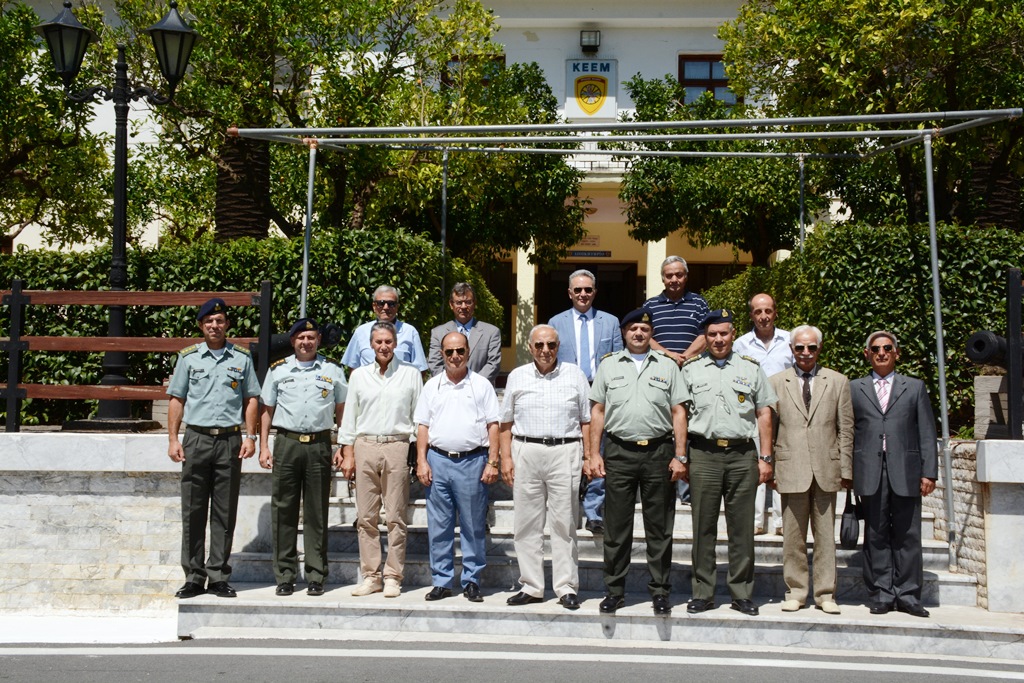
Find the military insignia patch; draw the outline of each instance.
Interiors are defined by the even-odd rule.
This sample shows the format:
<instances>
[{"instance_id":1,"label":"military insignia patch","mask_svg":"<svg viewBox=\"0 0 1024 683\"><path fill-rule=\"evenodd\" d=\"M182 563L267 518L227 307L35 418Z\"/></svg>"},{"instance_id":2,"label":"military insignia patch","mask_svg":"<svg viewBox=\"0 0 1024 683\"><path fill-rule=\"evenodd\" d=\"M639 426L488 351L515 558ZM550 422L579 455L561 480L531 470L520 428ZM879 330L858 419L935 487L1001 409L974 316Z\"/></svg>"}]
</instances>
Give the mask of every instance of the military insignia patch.
<instances>
[{"instance_id":1,"label":"military insignia patch","mask_svg":"<svg viewBox=\"0 0 1024 683\"><path fill-rule=\"evenodd\" d=\"M321 393L323 398L327 398L329 394L329 392L327 389L323 389Z\"/></svg>"},{"instance_id":2,"label":"military insignia patch","mask_svg":"<svg viewBox=\"0 0 1024 683\"><path fill-rule=\"evenodd\" d=\"M236 380L232 380L231 384L231 388L233 389L237 389L239 385L238 381Z\"/></svg>"},{"instance_id":3,"label":"military insignia patch","mask_svg":"<svg viewBox=\"0 0 1024 683\"><path fill-rule=\"evenodd\" d=\"M738 399L739 403L744 403L746 399L745 395L741 393L742 394L738 394Z\"/></svg>"}]
</instances>

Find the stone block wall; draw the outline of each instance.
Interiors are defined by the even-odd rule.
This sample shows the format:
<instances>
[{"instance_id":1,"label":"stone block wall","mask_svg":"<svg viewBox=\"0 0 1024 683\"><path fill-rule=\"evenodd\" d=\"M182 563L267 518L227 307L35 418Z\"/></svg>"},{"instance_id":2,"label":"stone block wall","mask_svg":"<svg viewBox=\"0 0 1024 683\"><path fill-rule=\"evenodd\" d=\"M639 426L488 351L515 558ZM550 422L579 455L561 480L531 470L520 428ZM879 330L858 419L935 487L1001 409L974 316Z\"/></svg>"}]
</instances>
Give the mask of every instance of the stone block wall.
<instances>
[{"instance_id":1,"label":"stone block wall","mask_svg":"<svg viewBox=\"0 0 1024 683\"><path fill-rule=\"evenodd\" d=\"M978 606L988 608L984 512L984 484L978 482L976 472L976 443L972 441L951 441L952 478L955 522L953 528L956 539L956 572L977 576ZM923 501L924 510L935 514L935 540L947 541L949 526L947 519L945 501L946 482L940 453L939 479L935 492Z\"/></svg>"}]
</instances>

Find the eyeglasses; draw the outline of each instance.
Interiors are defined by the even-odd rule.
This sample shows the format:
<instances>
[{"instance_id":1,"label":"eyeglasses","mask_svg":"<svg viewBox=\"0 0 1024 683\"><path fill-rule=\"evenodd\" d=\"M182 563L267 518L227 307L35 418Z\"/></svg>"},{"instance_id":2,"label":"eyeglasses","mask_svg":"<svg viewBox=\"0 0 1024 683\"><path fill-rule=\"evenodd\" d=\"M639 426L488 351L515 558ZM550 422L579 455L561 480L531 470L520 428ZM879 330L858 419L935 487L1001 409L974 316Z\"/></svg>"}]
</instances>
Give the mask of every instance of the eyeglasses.
<instances>
[{"instance_id":1,"label":"eyeglasses","mask_svg":"<svg viewBox=\"0 0 1024 683\"><path fill-rule=\"evenodd\" d=\"M870 346L870 351L875 354L877 354L883 350L887 353L891 353L894 349L894 345L890 344L886 344L882 345L874 345Z\"/></svg>"},{"instance_id":2,"label":"eyeglasses","mask_svg":"<svg viewBox=\"0 0 1024 683\"><path fill-rule=\"evenodd\" d=\"M579 294L584 292L591 295L594 291L594 287L574 287L572 290L574 294Z\"/></svg>"},{"instance_id":3,"label":"eyeglasses","mask_svg":"<svg viewBox=\"0 0 1024 683\"><path fill-rule=\"evenodd\" d=\"M464 347L460 347L458 348L444 349L444 355L449 358L455 355L464 355L467 349Z\"/></svg>"},{"instance_id":4,"label":"eyeglasses","mask_svg":"<svg viewBox=\"0 0 1024 683\"><path fill-rule=\"evenodd\" d=\"M538 341L533 344L534 348L539 351L544 349L546 345L548 350L555 350L558 346L560 342L554 341L547 341L549 342Z\"/></svg>"},{"instance_id":5,"label":"eyeglasses","mask_svg":"<svg viewBox=\"0 0 1024 683\"><path fill-rule=\"evenodd\" d=\"M398 307L398 300L376 300L372 303L378 307L382 308L391 307Z\"/></svg>"},{"instance_id":6,"label":"eyeglasses","mask_svg":"<svg viewBox=\"0 0 1024 683\"><path fill-rule=\"evenodd\" d=\"M796 352L801 353L806 349L808 352L813 353L817 352L819 347L817 344L804 345L802 344L798 344L793 347Z\"/></svg>"}]
</instances>

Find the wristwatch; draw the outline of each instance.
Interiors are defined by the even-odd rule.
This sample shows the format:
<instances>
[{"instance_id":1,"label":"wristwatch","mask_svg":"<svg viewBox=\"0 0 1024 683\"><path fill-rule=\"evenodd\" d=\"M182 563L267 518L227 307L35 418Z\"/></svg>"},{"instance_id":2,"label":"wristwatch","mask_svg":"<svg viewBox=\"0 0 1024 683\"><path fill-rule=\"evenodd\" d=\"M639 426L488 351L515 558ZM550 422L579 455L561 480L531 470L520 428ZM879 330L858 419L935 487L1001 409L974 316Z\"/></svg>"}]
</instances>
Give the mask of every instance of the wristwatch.
<instances>
[{"instance_id":1,"label":"wristwatch","mask_svg":"<svg viewBox=\"0 0 1024 683\"><path fill-rule=\"evenodd\" d=\"M244 439L248 439L254 441L256 441L257 437L256 435L248 434L243 434L242 437Z\"/></svg>"},{"instance_id":2,"label":"wristwatch","mask_svg":"<svg viewBox=\"0 0 1024 683\"><path fill-rule=\"evenodd\" d=\"M774 461L773 455L759 455L759 460L767 464L772 465Z\"/></svg>"},{"instance_id":3,"label":"wristwatch","mask_svg":"<svg viewBox=\"0 0 1024 683\"><path fill-rule=\"evenodd\" d=\"M685 455L675 455L674 458L676 460L682 464L688 464L689 458Z\"/></svg>"}]
</instances>

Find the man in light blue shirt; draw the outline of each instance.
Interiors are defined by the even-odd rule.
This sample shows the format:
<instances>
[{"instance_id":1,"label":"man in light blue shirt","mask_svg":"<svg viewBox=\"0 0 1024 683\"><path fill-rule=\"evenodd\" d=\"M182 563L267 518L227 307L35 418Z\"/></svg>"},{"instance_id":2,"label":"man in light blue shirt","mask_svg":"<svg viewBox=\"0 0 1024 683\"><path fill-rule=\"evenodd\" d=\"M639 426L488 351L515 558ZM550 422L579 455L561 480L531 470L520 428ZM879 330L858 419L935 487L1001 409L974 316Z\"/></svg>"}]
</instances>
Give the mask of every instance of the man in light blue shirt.
<instances>
[{"instance_id":1,"label":"man in light blue shirt","mask_svg":"<svg viewBox=\"0 0 1024 683\"><path fill-rule=\"evenodd\" d=\"M361 324L353 333L342 359L342 364L352 369L374 363L375 354L371 345L371 329L375 322L388 322L394 325L397 333L397 346L394 353L398 359L410 363L421 371L426 371L428 367L426 358L418 331L411 325L397 320L400 301L400 294L397 288L387 285L381 285L374 291L372 304L377 320Z\"/></svg>"}]
</instances>

